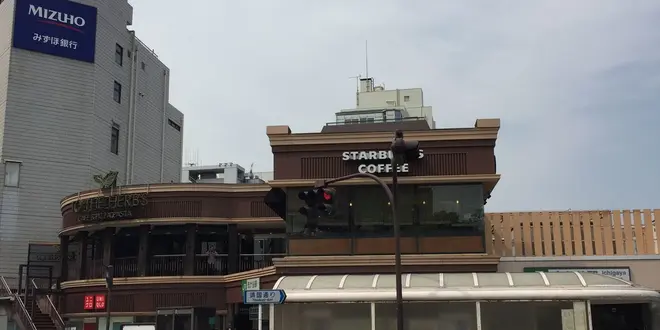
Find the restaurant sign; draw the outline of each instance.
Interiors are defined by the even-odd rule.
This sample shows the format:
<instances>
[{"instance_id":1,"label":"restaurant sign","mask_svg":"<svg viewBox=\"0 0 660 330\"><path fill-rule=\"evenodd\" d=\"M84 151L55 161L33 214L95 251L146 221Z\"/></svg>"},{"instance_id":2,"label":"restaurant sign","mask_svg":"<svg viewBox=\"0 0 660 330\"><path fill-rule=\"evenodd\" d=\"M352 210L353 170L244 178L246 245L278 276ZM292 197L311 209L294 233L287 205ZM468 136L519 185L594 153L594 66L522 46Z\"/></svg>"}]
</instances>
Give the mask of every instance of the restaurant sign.
<instances>
[{"instance_id":1,"label":"restaurant sign","mask_svg":"<svg viewBox=\"0 0 660 330\"><path fill-rule=\"evenodd\" d=\"M391 160L393 156L391 151L385 150L380 150L376 151L346 151L342 153L342 161L355 161L359 162L357 168L359 173L369 173L373 174L384 173L389 173L393 172L393 168L391 164ZM397 173L409 173L409 163L404 163L397 166ZM422 149L419 149L419 155L418 159L422 159L424 157L424 153Z\"/></svg>"},{"instance_id":2,"label":"restaurant sign","mask_svg":"<svg viewBox=\"0 0 660 330\"><path fill-rule=\"evenodd\" d=\"M137 208L146 206L148 204L147 193L139 194L127 194L103 196L77 201L73 203L73 210L78 216L78 221L84 223L119 220L133 217L133 212Z\"/></svg>"}]
</instances>

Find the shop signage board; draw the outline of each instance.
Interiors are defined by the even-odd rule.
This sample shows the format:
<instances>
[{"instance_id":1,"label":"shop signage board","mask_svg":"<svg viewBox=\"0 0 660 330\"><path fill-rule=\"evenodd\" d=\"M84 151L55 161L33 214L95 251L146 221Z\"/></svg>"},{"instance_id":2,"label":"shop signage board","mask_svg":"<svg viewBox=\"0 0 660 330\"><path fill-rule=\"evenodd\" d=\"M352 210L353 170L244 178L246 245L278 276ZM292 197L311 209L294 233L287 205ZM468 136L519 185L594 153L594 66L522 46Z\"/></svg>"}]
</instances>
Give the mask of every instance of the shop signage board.
<instances>
[{"instance_id":1,"label":"shop signage board","mask_svg":"<svg viewBox=\"0 0 660 330\"><path fill-rule=\"evenodd\" d=\"M103 196L73 202L73 210L78 216L78 221L82 223L94 223L99 222L125 219L133 217L133 212L138 208L145 207L148 203L148 194L143 193L137 194L123 194Z\"/></svg>"},{"instance_id":2,"label":"shop signage board","mask_svg":"<svg viewBox=\"0 0 660 330\"><path fill-rule=\"evenodd\" d=\"M387 150L373 150L369 151L346 151L342 153L342 161L358 162L357 168L358 172L363 173L379 174L382 173L393 173L393 168L391 165L392 152ZM409 173L409 163L405 163L397 166L397 173ZM422 159L424 157L424 153L422 149L419 149L419 155L418 159Z\"/></svg>"},{"instance_id":3,"label":"shop signage board","mask_svg":"<svg viewBox=\"0 0 660 330\"><path fill-rule=\"evenodd\" d=\"M244 292L248 290L260 290L260 278L255 278L251 279L241 280L241 288L242 292Z\"/></svg>"},{"instance_id":4,"label":"shop signage board","mask_svg":"<svg viewBox=\"0 0 660 330\"><path fill-rule=\"evenodd\" d=\"M631 273L629 267L598 268L585 267L569 268L554 268L532 267L526 267L523 272L550 272L548 273L557 272L581 272L597 274L610 276L615 277L621 279L625 281L631 282Z\"/></svg>"},{"instance_id":5,"label":"shop signage board","mask_svg":"<svg viewBox=\"0 0 660 330\"><path fill-rule=\"evenodd\" d=\"M97 23L97 8L72 1L64 0L16 0L13 31L13 47L22 49L85 62L94 63L95 57L95 47Z\"/></svg>"},{"instance_id":6,"label":"shop signage board","mask_svg":"<svg viewBox=\"0 0 660 330\"><path fill-rule=\"evenodd\" d=\"M282 304L286 299L286 294L284 290L248 290L243 292L243 298L244 304L252 305L273 304Z\"/></svg>"},{"instance_id":7,"label":"shop signage board","mask_svg":"<svg viewBox=\"0 0 660 330\"><path fill-rule=\"evenodd\" d=\"M85 295L84 298L84 310L89 311L98 310L102 310L106 308L106 296L103 294L99 294L95 295Z\"/></svg>"}]
</instances>

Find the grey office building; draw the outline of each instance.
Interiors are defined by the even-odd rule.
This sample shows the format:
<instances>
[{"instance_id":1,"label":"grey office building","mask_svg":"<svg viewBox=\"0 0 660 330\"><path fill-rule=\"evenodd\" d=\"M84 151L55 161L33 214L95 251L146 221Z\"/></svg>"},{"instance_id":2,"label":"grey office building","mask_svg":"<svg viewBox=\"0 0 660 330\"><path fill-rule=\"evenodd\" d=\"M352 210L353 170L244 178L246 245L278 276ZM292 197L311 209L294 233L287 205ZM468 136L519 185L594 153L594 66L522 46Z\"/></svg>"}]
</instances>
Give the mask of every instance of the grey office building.
<instances>
[{"instance_id":1,"label":"grey office building","mask_svg":"<svg viewBox=\"0 0 660 330\"><path fill-rule=\"evenodd\" d=\"M110 171L118 171L118 185L169 182L181 182L183 114L169 103L169 70L148 47L138 40L131 29L133 10L126 0L1 0L0 5L0 156L4 170L0 184L0 275L10 278L17 277L19 265L25 263L29 242L56 242L61 226L60 199L73 192L100 187L93 176L102 176Z\"/></svg>"}]
</instances>

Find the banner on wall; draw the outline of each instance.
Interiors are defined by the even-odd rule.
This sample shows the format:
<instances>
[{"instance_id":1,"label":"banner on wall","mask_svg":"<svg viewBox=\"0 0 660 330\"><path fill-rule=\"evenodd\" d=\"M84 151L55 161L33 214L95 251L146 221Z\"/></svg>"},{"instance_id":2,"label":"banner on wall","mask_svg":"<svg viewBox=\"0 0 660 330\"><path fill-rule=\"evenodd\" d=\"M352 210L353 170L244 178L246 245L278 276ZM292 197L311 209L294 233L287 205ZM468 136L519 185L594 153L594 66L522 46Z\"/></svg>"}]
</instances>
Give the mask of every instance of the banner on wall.
<instances>
[{"instance_id":1,"label":"banner on wall","mask_svg":"<svg viewBox=\"0 0 660 330\"><path fill-rule=\"evenodd\" d=\"M550 272L548 273L557 272L581 272L597 274L610 276L615 277L621 279L625 281L631 282L631 273L629 267L600 268L583 267L575 268L557 268L529 267L524 268L524 272Z\"/></svg>"},{"instance_id":2,"label":"banner on wall","mask_svg":"<svg viewBox=\"0 0 660 330\"><path fill-rule=\"evenodd\" d=\"M38 52L55 56L93 63L95 59L95 48L97 21L97 8L72 1L64 0L16 0L14 19L13 47Z\"/></svg>"}]
</instances>

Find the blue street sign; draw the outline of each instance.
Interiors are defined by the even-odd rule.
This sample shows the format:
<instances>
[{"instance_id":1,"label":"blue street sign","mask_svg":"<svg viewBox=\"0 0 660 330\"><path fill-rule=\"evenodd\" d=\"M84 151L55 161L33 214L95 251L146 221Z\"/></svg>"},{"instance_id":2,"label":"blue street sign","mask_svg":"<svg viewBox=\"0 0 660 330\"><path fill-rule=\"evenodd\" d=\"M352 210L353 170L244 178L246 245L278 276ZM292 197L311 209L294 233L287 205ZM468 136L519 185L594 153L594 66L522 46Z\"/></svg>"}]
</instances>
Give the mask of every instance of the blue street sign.
<instances>
[{"instance_id":1,"label":"blue street sign","mask_svg":"<svg viewBox=\"0 0 660 330\"><path fill-rule=\"evenodd\" d=\"M286 299L286 294L284 290L245 290L243 294L243 300L244 304L258 305L263 304L282 304Z\"/></svg>"}]
</instances>

